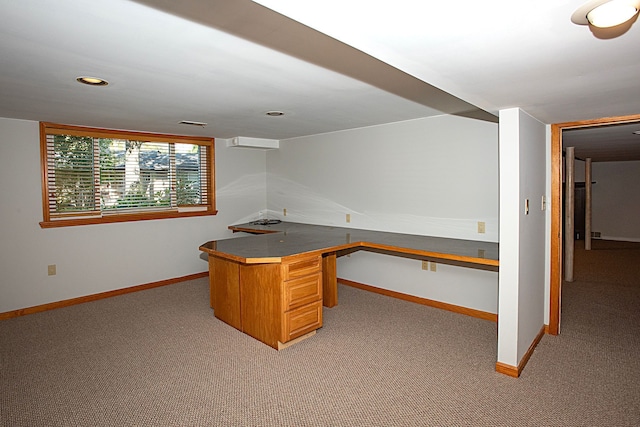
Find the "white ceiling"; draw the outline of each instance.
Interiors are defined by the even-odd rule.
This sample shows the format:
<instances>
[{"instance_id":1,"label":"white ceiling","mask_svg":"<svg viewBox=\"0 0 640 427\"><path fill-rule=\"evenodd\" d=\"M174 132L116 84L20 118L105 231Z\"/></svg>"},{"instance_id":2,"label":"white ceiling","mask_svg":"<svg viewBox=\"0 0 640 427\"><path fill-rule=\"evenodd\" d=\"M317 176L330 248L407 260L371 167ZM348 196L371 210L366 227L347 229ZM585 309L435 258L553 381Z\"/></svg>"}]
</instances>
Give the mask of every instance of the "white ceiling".
<instances>
[{"instance_id":1,"label":"white ceiling","mask_svg":"<svg viewBox=\"0 0 640 427\"><path fill-rule=\"evenodd\" d=\"M640 23L630 27L623 35L611 38L571 22L571 14L584 2L580 0L458 0L454 2L405 0L389 2L341 0L301 0L297 18L329 35L323 34L249 0L112 0L105 2L78 0L0 0L0 117L148 131L212 136L222 138L241 136L282 139L444 114L455 114L495 121L499 109L519 107L545 124L640 113ZM80 75L101 76L111 83L105 87L86 87L74 81ZM209 123L203 128L177 124L183 119ZM267 117L264 112L277 109L287 113L282 117ZM331 20L319 19L328 10Z\"/></svg>"}]
</instances>

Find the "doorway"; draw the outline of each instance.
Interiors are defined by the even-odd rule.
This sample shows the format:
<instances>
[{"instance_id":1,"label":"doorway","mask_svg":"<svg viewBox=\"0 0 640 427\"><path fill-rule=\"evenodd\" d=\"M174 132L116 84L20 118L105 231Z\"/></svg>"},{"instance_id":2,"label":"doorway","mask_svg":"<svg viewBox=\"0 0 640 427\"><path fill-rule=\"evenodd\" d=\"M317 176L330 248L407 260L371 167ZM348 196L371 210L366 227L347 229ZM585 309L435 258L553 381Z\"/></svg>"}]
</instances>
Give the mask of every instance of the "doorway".
<instances>
[{"instance_id":1,"label":"doorway","mask_svg":"<svg viewBox=\"0 0 640 427\"><path fill-rule=\"evenodd\" d=\"M640 115L636 115L554 124L551 127L551 209L550 254L550 277L549 326L547 332L555 336L560 332L561 316L561 292L563 268L562 264L563 244L562 226L563 212L563 190L562 175L563 165L562 142L562 130L571 129L602 126L613 124L640 122Z\"/></svg>"}]
</instances>

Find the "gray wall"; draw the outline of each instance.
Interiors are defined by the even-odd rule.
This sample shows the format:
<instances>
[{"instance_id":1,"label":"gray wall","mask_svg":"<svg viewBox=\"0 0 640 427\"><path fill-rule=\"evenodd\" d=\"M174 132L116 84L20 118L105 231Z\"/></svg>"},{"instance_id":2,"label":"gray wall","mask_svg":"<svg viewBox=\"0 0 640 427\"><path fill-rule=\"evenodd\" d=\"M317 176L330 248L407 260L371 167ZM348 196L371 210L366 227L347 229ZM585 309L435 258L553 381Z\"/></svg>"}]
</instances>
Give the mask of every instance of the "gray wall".
<instances>
[{"instance_id":1,"label":"gray wall","mask_svg":"<svg viewBox=\"0 0 640 427\"><path fill-rule=\"evenodd\" d=\"M267 185L269 216L292 221L498 242L498 128L496 124L452 116L436 117L281 141L280 148L267 153ZM438 264L436 272L422 270L421 261L369 253L361 251L338 260L338 276L349 280L489 312L497 313L497 273ZM486 222L486 234L478 234L477 221ZM346 224L346 214L351 215L351 222ZM287 209L287 216L283 218L283 209Z\"/></svg>"},{"instance_id":2,"label":"gray wall","mask_svg":"<svg viewBox=\"0 0 640 427\"><path fill-rule=\"evenodd\" d=\"M0 119L0 179L1 185L0 260L0 313L43 304L202 272L208 269L206 261L202 259L198 246L207 241L232 235L226 228L229 224L253 217L254 213L266 206L265 152L227 148L224 140L216 142L216 172L219 215L215 216L43 229L38 224L42 219L42 203L38 122ZM57 276L47 276L48 264L57 264Z\"/></svg>"},{"instance_id":3,"label":"gray wall","mask_svg":"<svg viewBox=\"0 0 640 427\"><path fill-rule=\"evenodd\" d=\"M592 231L601 233L601 239L640 242L640 161L624 161L620 162L592 162L592 181L596 182L592 188ZM577 182L583 182L585 175L585 162L576 159L575 166L575 178Z\"/></svg>"}]
</instances>

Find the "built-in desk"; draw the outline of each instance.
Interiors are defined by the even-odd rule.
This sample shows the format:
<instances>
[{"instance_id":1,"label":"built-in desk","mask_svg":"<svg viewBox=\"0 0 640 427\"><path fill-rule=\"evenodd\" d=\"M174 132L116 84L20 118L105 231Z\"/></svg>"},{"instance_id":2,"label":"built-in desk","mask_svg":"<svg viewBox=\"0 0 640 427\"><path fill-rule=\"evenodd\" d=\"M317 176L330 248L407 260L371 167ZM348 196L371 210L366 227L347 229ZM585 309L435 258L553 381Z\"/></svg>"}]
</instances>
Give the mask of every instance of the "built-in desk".
<instances>
[{"instance_id":1,"label":"built-in desk","mask_svg":"<svg viewBox=\"0 0 640 427\"><path fill-rule=\"evenodd\" d=\"M276 349L280 349L295 341L312 335L322 324L322 306L332 307L337 304L336 258L339 254L363 250L490 270L498 270L498 243L434 237L337 227L282 222L271 225L240 224L228 227L235 232L244 231L254 235L207 242L199 247L209 255L210 285L210 301L216 317Z\"/></svg>"}]
</instances>

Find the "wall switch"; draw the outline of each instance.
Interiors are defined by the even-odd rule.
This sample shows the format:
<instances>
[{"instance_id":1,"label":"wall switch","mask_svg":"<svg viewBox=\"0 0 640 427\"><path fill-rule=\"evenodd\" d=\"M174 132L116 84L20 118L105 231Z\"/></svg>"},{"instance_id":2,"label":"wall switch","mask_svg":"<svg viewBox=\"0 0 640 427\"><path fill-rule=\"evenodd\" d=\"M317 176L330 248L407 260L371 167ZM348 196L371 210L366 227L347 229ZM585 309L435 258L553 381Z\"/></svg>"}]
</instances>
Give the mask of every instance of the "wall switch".
<instances>
[{"instance_id":1,"label":"wall switch","mask_svg":"<svg viewBox=\"0 0 640 427\"><path fill-rule=\"evenodd\" d=\"M56 265L54 264L52 265L48 265L48 274L49 276L53 276L56 275Z\"/></svg>"},{"instance_id":2,"label":"wall switch","mask_svg":"<svg viewBox=\"0 0 640 427\"><path fill-rule=\"evenodd\" d=\"M346 214L346 222L349 223L351 222L351 218L350 214Z\"/></svg>"},{"instance_id":3,"label":"wall switch","mask_svg":"<svg viewBox=\"0 0 640 427\"><path fill-rule=\"evenodd\" d=\"M287 216L287 210L285 207L283 210L283 216Z\"/></svg>"},{"instance_id":4,"label":"wall switch","mask_svg":"<svg viewBox=\"0 0 640 427\"><path fill-rule=\"evenodd\" d=\"M546 202L545 197L546 196L542 195L541 200L541 209L543 212L546 208Z\"/></svg>"},{"instance_id":5,"label":"wall switch","mask_svg":"<svg viewBox=\"0 0 640 427\"><path fill-rule=\"evenodd\" d=\"M427 261L422 261L422 270L428 270L429 268L429 262Z\"/></svg>"},{"instance_id":6,"label":"wall switch","mask_svg":"<svg viewBox=\"0 0 640 427\"><path fill-rule=\"evenodd\" d=\"M529 199L527 199L529 198L525 199L525 215L528 215L529 213Z\"/></svg>"},{"instance_id":7,"label":"wall switch","mask_svg":"<svg viewBox=\"0 0 640 427\"><path fill-rule=\"evenodd\" d=\"M436 272L437 269L436 264L435 262L431 261L430 264L430 271L435 272Z\"/></svg>"},{"instance_id":8,"label":"wall switch","mask_svg":"<svg viewBox=\"0 0 640 427\"><path fill-rule=\"evenodd\" d=\"M483 234L487 231L486 230L485 222L478 221L477 226L478 233Z\"/></svg>"}]
</instances>

